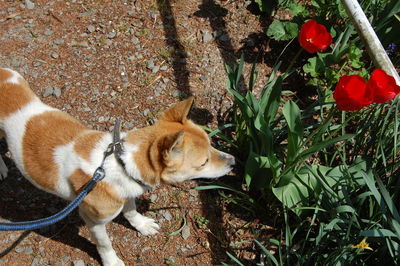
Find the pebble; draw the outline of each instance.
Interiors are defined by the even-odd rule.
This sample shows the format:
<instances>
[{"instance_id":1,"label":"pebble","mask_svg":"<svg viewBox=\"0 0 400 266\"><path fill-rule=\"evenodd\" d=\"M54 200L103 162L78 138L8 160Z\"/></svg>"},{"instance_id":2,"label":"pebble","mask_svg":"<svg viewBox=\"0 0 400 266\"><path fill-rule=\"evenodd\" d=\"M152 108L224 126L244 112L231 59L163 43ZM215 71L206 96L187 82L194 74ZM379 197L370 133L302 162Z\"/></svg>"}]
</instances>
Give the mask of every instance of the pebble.
<instances>
[{"instance_id":1,"label":"pebble","mask_svg":"<svg viewBox=\"0 0 400 266\"><path fill-rule=\"evenodd\" d=\"M49 36L53 34L53 31L51 29L47 29L44 31L44 35Z\"/></svg>"},{"instance_id":2,"label":"pebble","mask_svg":"<svg viewBox=\"0 0 400 266\"><path fill-rule=\"evenodd\" d=\"M87 30L89 33L93 33L95 31L95 27L93 25L89 25L87 28Z\"/></svg>"},{"instance_id":3,"label":"pebble","mask_svg":"<svg viewBox=\"0 0 400 266\"><path fill-rule=\"evenodd\" d=\"M190 227L187 225L185 225L182 230L181 234L182 234L183 239L185 239L185 240L189 238L191 234L190 231Z\"/></svg>"},{"instance_id":4,"label":"pebble","mask_svg":"<svg viewBox=\"0 0 400 266\"><path fill-rule=\"evenodd\" d=\"M149 109L145 109L143 112L144 117L145 116L148 116L150 114L150 110Z\"/></svg>"},{"instance_id":5,"label":"pebble","mask_svg":"<svg viewBox=\"0 0 400 266\"><path fill-rule=\"evenodd\" d=\"M53 94L54 89L52 87L48 86L47 88L46 86L44 93L43 92L43 97L47 97Z\"/></svg>"},{"instance_id":6,"label":"pebble","mask_svg":"<svg viewBox=\"0 0 400 266\"><path fill-rule=\"evenodd\" d=\"M171 221L173 217L169 211L167 210L166 210L162 212L163 217L168 221Z\"/></svg>"},{"instance_id":7,"label":"pebble","mask_svg":"<svg viewBox=\"0 0 400 266\"><path fill-rule=\"evenodd\" d=\"M131 40L132 42L132 43L136 45L140 43L140 42L139 38L138 38L134 36L134 38L133 36Z\"/></svg>"},{"instance_id":8,"label":"pebble","mask_svg":"<svg viewBox=\"0 0 400 266\"><path fill-rule=\"evenodd\" d=\"M173 97L178 98L185 96L184 95L184 93L183 92L179 90L175 90L172 94Z\"/></svg>"},{"instance_id":9,"label":"pebble","mask_svg":"<svg viewBox=\"0 0 400 266\"><path fill-rule=\"evenodd\" d=\"M202 31L203 36L202 37L204 43L206 43L210 42L213 38L212 34L207 30L203 30L205 31Z\"/></svg>"},{"instance_id":10,"label":"pebble","mask_svg":"<svg viewBox=\"0 0 400 266\"><path fill-rule=\"evenodd\" d=\"M130 122L128 122L124 124L124 128L129 129L127 130L134 128L134 124Z\"/></svg>"},{"instance_id":11,"label":"pebble","mask_svg":"<svg viewBox=\"0 0 400 266\"><path fill-rule=\"evenodd\" d=\"M152 73L155 74L160 70L160 66L154 66L152 69Z\"/></svg>"},{"instance_id":12,"label":"pebble","mask_svg":"<svg viewBox=\"0 0 400 266\"><path fill-rule=\"evenodd\" d=\"M73 262L73 266L85 266L86 265L83 260L74 260Z\"/></svg>"},{"instance_id":13,"label":"pebble","mask_svg":"<svg viewBox=\"0 0 400 266\"><path fill-rule=\"evenodd\" d=\"M54 52L51 54L51 57L54 59L58 59L59 58L59 54L58 54Z\"/></svg>"},{"instance_id":14,"label":"pebble","mask_svg":"<svg viewBox=\"0 0 400 266\"><path fill-rule=\"evenodd\" d=\"M63 43L65 42L64 39L57 39L53 42L57 45L65 44Z\"/></svg>"},{"instance_id":15,"label":"pebble","mask_svg":"<svg viewBox=\"0 0 400 266\"><path fill-rule=\"evenodd\" d=\"M35 5L34 3L29 0L25 0L25 4L27 9L34 9Z\"/></svg>"},{"instance_id":16,"label":"pebble","mask_svg":"<svg viewBox=\"0 0 400 266\"><path fill-rule=\"evenodd\" d=\"M153 69L155 67L154 62L154 60L153 59L149 59L147 62L146 68L147 67L149 69Z\"/></svg>"},{"instance_id":17,"label":"pebble","mask_svg":"<svg viewBox=\"0 0 400 266\"><path fill-rule=\"evenodd\" d=\"M32 247L16 247L15 250L16 253L24 253L28 255L32 254L33 252L33 251Z\"/></svg>"},{"instance_id":18,"label":"pebble","mask_svg":"<svg viewBox=\"0 0 400 266\"><path fill-rule=\"evenodd\" d=\"M80 47L89 47L89 45L87 41L84 41L78 42L74 40L71 42L72 47L73 46Z\"/></svg>"},{"instance_id":19,"label":"pebble","mask_svg":"<svg viewBox=\"0 0 400 266\"><path fill-rule=\"evenodd\" d=\"M151 202L155 202L157 200L158 196L155 194L151 194L149 198Z\"/></svg>"},{"instance_id":20,"label":"pebble","mask_svg":"<svg viewBox=\"0 0 400 266\"><path fill-rule=\"evenodd\" d=\"M107 38L112 39L116 37L117 33L116 31L112 31L108 33Z\"/></svg>"},{"instance_id":21,"label":"pebble","mask_svg":"<svg viewBox=\"0 0 400 266\"><path fill-rule=\"evenodd\" d=\"M55 87L57 88L54 88L53 94L58 100L61 96L61 88Z\"/></svg>"},{"instance_id":22,"label":"pebble","mask_svg":"<svg viewBox=\"0 0 400 266\"><path fill-rule=\"evenodd\" d=\"M201 77L200 75L199 79L202 81L206 81L207 79L207 77L202 75Z\"/></svg>"}]
</instances>

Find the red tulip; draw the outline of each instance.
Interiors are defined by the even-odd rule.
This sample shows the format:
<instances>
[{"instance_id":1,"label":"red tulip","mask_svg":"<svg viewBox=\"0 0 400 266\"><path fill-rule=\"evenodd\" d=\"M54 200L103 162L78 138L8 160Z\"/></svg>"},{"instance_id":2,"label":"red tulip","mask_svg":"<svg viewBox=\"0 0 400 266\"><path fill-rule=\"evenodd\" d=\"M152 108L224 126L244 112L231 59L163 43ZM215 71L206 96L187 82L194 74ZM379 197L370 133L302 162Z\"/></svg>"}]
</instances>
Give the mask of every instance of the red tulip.
<instances>
[{"instance_id":1,"label":"red tulip","mask_svg":"<svg viewBox=\"0 0 400 266\"><path fill-rule=\"evenodd\" d=\"M400 93L400 86L397 85L395 79L391 76L387 75L385 71L381 69L377 69L373 71L373 72L367 84L367 89L370 90L373 98L373 102L378 103L383 103L393 99Z\"/></svg>"},{"instance_id":2,"label":"red tulip","mask_svg":"<svg viewBox=\"0 0 400 266\"><path fill-rule=\"evenodd\" d=\"M359 110L365 106L372 103L372 98L371 91L367 90L367 85L365 81L361 76L357 75L343 75L340 79L334 91L333 96L340 110L347 111L354 111Z\"/></svg>"},{"instance_id":3,"label":"red tulip","mask_svg":"<svg viewBox=\"0 0 400 266\"><path fill-rule=\"evenodd\" d=\"M332 38L331 34L327 31L326 27L318 23L314 20L310 20L304 24L301 28L299 35L299 40L300 44L306 51L310 53L314 53L326 50L332 42Z\"/></svg>"}]
</instances>

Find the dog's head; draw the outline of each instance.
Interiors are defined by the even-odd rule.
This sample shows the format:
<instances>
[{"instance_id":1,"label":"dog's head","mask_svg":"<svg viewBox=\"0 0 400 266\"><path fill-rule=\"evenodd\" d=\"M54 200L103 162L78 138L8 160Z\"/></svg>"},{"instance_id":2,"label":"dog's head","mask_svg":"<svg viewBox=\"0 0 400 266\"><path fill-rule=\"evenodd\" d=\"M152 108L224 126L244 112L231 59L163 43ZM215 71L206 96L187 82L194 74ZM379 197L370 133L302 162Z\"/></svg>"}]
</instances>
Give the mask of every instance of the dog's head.
<instances>
[{"instance_id":1,"label":"dog's head","mask_svg":"<svg viewBox=\"0 0 400 266\"><path fill-rule=\"evenodd\" d=\"M141 172L141 177L146 178L146 171L155 172L159 177L161 182L170 183L174 183L197 178L215 178L220 177L228 173L233 167L235 160L232 155L222 152L212 147L208 136L204 130L187 118L187 116L193 103L193 96L176 104L162 113L159 119L153 126L146 128L140 133L140 137L136 134L128 134L127 141L133 143L141 143L138 152L135 153L134 159ZM147 155L143 155L146 150ZM153 180L143 180L148 182Z\"/></svg>"}]
</instances>

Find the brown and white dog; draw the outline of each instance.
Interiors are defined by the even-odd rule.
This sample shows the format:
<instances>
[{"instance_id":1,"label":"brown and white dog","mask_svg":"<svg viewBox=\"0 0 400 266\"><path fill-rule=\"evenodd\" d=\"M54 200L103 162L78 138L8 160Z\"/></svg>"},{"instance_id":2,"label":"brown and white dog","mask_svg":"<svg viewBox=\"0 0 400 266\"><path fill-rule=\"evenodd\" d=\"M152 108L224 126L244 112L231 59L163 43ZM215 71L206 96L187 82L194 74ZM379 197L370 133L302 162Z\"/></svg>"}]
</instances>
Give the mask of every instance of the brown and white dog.
<instances>
[{"instance_id":1,"label":"brown and white dog","mask_svg":"<svg viewBox=\"0 0 400 266\"><path fill-rule=\"evenodd\" d=\"M127 220L143 235L152 235L158 232L159 227L153 220L136 212L135 199L147 190L146 186L153 187L161 183L174 183L196 178L215 178L227 174L231 169L235 161L233 156L217 150L211 146L208 136L202 129L186 118L193 102L193 97L176 104L162 113L159 119L154 125L140 129L122 133L123 143L122 164L113 156L107 157L104 164L105 177L84 200L78 211L88 227L104 265L124 265L123 261L118 258L107 234L105 224L109 222L122 211ZM112 137L110 133L88 129L81 123L67 114L45 104L32 92L24 78L15 71L2 68L0 72L0 137L5 136L16 165L24 176L37 187L67 200L72 200L89 180L96 169L101 164L104 152L112 141ZM7 177L7 169L0 156L0 179Z\"/></svg>"}]
</instances>

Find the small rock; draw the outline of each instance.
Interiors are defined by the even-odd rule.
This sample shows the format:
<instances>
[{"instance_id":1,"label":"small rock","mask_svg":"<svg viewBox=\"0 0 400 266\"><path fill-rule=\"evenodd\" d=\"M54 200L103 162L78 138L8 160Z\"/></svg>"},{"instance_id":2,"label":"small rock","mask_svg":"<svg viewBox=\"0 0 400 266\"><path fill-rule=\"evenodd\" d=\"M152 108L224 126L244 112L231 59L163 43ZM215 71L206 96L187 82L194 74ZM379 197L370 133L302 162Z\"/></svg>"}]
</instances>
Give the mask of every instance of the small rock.
<instances>
[{"instance_id":1,"label":"small rock","mask_svg":"<svg viewBox=\"0 0 400 266\"><path fill-rule=\"evenodd\" d=\"M89 45L87 41L84 41L78 42L74 40L71 42L72 47L73 46L80 47L85 47L85 48L89 47Z\"/></svg>"},{"instance_id":2,"label":"small rock","mask_svg":"<svg viewBox=\"0 0 400 266\"><path fill-rule=\"evenodd\" d=\"M202 75L201 77L200 75L199 79L202 81L206 81L207 79L207 77Z\"/></svg>"},{"instance_id":3,"label":"small rock","mask_svg":"<svg viewBox=\"0 0 400 266\"><path fill-rule=\"evenodd\" d=\"M163 66L162 67L161 65L160 70L165 71L168 69L168 66L166 65Z\"/></svg>"},{"instance_id":4,"label":"small rock","mask_svg":"<svg viewBox=\"0 0 400 266\"><path fill-rule=\"evenodd\" d=\"M53 94L54 89L52 87L48 86L47 88L46 86L44 93L43 92L43 97L47 97Z\"/></svg>"},{"instance_id":5,"label":"small rock","mask_svg":"<svg viewBox=\"0 0 400 266\"><path fill-rule=\"evenodd\" d=\"M73 266L85 266L86 265L83 260L74 260L73 262Z\"/></svg>"},{"instance_id":6,"label":"small rock","mask_svg":"<svg viewBox=\"0 0 400 266\"><path fill-rule=\"evenodd\" d=\"M183 92L179 90L175 90L172 94L173 97L178 98L183 97L184 96L184 92Z\"/></svg>"},{"instance_id":7,"label":"small rock","mask_svg":"<svg viewBox=\"0 0 400 266\"><path fill-rule=\"evenodd\" d=\"M35 257L32 262L31 265L32 266L42 265L41 264L41 259L37 257Z\"/></svg>"},{"instance_id":8,"label":"small rock","mask_svg":"<svg viewBox=\"0 0 400 266\"><path fill-rule=\"evenodd\" d=\"M192 189L190 191L189 189L189 194L194 197L198 197L199 195L199 194L198 190Z\"/></svg>"},{"instance_id":9,"label":"small rock","mask_svg":"<svg viewBox=\"0 0 400 266\"><path fill-rule=\"evenodd\" d=\"M212 34L208 31L206 30L202 32L203 34L202 38L204 43L210 42L213 38Z\"/></svg>"},{"instance_id":10,"label":"small rock","mask_svg":"<svg viewBox=\"0 0 400 266\"><path fill-rule=\"evenodd\" d=\"M168 210L165 210L162 214L164 218L168 221L172 220L173 216L171 214Z\"/></svg>"},{"instance_id":11,"label":"small rock","mask_svg":"<svg viewBox=\"0 0 400 266\"><path fill-rule=\"evenodd\" d=\"M33 251L32 247L28 246L29 247L19 247L15 248L15 252L20 253L24 253L28 255L32 254L33 252Z\"/></svg>"},{"instance_id":12,"label":"small rock","mask_svg":"<svg viewBox=\"0 0 400 266\"><path fill-rule=\"evenodd\" d=\"M58 39L54 41L54 44L59 45L64 44L65 40L64 42L64 39Z\"/></svg>"},{"instance_id":13,"label":"small rock","mask_svg":"<svg viewBox=\"0 0 400 266\"><path fill-rule=\"evenodd\" d=\"M61 96L61 88L57 88L59 87L55 88L54 89L53 94L58 100Z\"/></svg>"},{"instance_id":14,"label":"small rock","mask_svg":"<svg viewBox=\"0 0 400 266\"><path fill-rule=\"evenodd\" d=\"M51 29L47 29L44 31L44 35L49 36L53 34L53 31Z\"/></svg>"},{"instance_id":15,"label":"small rock","mask_svg":"<svg viewBox=\"0 0 400 266\"><path fill-rule=\"evenodd\" d=\"M154 64L154 60L153 59L149 59L147 62L147 68L149 69L153 69L155 65Z\"/></svg>"},{"instance_id":16,"label":"small rock","mask_svg":"<svg viewBox=\"0 0 400 266\"><path fill-rule=\"evenodd\" d=\"M25 5L27 9L34 9L35 5L34 3L29 0L25 0Z\"/></svg>"},{"instance_id":17,"label":"small rock","mask_svg":"<svg viewBox=\"0 0 400 266\"><path fill-rule=\"evenodd\" d=\"M93 25L89 25L87 28L87 30L89 33L93 33L95 31L95 27Z\"/></svg>"},{"instance_id":18,"label":"small rock","mask_svg":"<svg viewBox=\"0 0 400 266\"><path fill-rule=\"evenodd\" d=\"M151 194L149 198L151 202L155 202L157 200L158 196L155 194Z\"/></svg>"},{"instance_id":19,"label":"small rock","mask_svg":"<svg viewBox=\"0 0 400 266\"><path fill-rule=\"evenodd\" d=\"M145 109L143 112L144 117L145 116L148 116L150 114L150 110L149 109Z\"/></svg>"},{"instance_id":20,"label":"small rock","mask_svg":"<svg viewBox=\"0 0 400 266\"><path fill-rule=\"evenodd\" d=\"M124 124L124 128L129 129L127 130L134 128L134 124L130 122L128 122Z\"/></svg>"},{"instance_id":21,"label":"small rock","mask_svg":"<svg viewBox=\"0 0 400 266\"><path fill-rule=\"evenodd\" d=\"M191 234L190 231L190 227L187 225L185 225L182 230L181 234L182 234L183 239L185 239L185 240L189 238Z\"/></svg>"},{"instance_id":22,"label":"small rock","mask_svg":"<svg viewBox=\"0 0 400 266\"><path fill-rule=\"evenodd\" d=\"M112 31L108 33L107 38L112 39L116 37L117 33L116 31Z\"/></svg>"},{"instance_id":23,"label":"small rock","mask_svg":"<svg viewBox=\"0 0 400 266\"><path fill-rule=\"evenodd\" d=\"M152 73L155 74L160 70L160 66L154 66L152 70Z\"/></svg>"},{"instance_id":24,"label":"small rock","mask_svg":"<svg viewBox=\"0 0 400 266\"><path fill-rule=\"evenodd\" d=\"M51 54L51 57L54 59L58 59L59 58L59 54L58 54L54 52Z\"/></svg>"},{"instance_id":25,"label":"small rock","mask_svg":"<svg viewBox=\"0 0 400 266\"><path fill-rule=\"evenodd\" d=\"M139 38L138 38L134 36L134 38L133 36L131 40L132 42L132 43L136 45L140 43L140 42Z\"/></svg>"},{"instance_id":26,"label":"small rock","mask_svg":"<svg viewBox=\"0 0 400 266\"><path fill-rule=\"evenodd\" d=\"M150 247L145 247L143 248L142 248L141 252L143 253L144 252L151 249Z\"/></svg>"}]
</instances>

